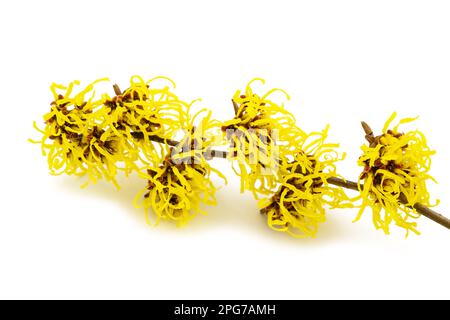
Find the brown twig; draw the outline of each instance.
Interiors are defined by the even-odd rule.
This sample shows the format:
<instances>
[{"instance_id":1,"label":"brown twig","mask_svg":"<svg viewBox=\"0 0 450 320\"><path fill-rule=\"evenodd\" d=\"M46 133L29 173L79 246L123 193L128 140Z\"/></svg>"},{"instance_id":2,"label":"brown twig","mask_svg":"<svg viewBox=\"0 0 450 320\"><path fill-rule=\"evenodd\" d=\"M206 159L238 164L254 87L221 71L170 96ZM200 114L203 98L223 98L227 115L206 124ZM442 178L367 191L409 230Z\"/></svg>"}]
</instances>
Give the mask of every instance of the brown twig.
<instances>
[{"instance_id":1,"label":"brown twig","mask_svg":"<svg viewBox=\"0 0 450 320\"><path fill-rule=\"evenodd\" d=\"M365 139L369 142L370 146L375 146L376 144L376 139L373 133L373 131L370 127L366 122L362 121L361 124L366 134L365 137Z\"/></svg>"},{"instance_id":2,"label":"brown twig","mask_svg":"<svg viewBox=\"0 0 450 320\"><path fill-rule=\"evenodd\" d=\"M121 96L122 92L120 88L117 84L114 84L113 87L115 94L119 96L120 94Z\"/></svg>"},{"instance_id":3,"label":"brown twig","mask_svg":"<svg viewBox=\"0 0 450 320\"><path fill-rule=\"evenodd\" d=\"M450 229L450 219L419 203L417 203L412 207L420 214L449 229ZM335 177L327 178L328 183L351 190L358 191L363 189L364 185L360 184L358 189L358 183ZM229 154L227 151L223 151L210 149L205 152L206 158L220 158L224 159L228 158ZM366 134L365 139L371 144L376 143L376 139L370 126L365 122L361 122L363 128ZM171 146L178 146L180 142L174 140L161 138L157 136L149 136L149 140L159 143L165 143ZM408 206L408 202L404 194L401 194L399 198L400 203ZM114 85L114 90L117 95L121 95L121 91L118 85ZM131 134L137 138L143 138L143 134L139 132L135 132ZM236 115L239 109L237 103L232 100Z\"/></svg>"},{"instance_id":4,"label":"brown twig","mask_svg":"<svg viewBox=\"0 0 450 320\"><path fill-rule=\"evenodd\" d=\"M450 229L450 219L421 204L417 202L414 206L417 212L437 223L447 228L448 229Z\"/></svg>"},{"instance_id":5,"label":"brown twig","mask_svg":"<svg viewBox=\"0 0 450 320\"><path fill-rule=\"evenodd\" d=\"M450 230L450 219L419 203L416 203L413 207L417 212L424 216L445 227ZM364 189L364 185L360 184L359 190L356 182L344 180L336 177L332 177L327 179L328 183L345 188L357 191ZM401 194L398 201L404 205L408 205L408 202L404 194Z\"/></svg>"},{"instance_id":6,"label":"brown twig","mask_svg":"<svg viewBox=\"0 0 450 320\"><path fill-rule=\"evenodd\" d=\"M170 146L176 147L177 146L181 143L177 141L169 139L165 139L158 136L151 135L147 138L151 141L159 143L164 143ZM134 138L139 139L144 139L144 134L141 132L132 132L131 134Z\"/></svg>"},{"instance_id":7,"label":"brown twig","mask_svg":"<svg viewBox=\"0 0 450 320\"><path fill-rule=\"evenodd\" d=\"M216 158L220 158L225 159L228 157L229 153L226 151L217 150L211 149L207 149L204 153L206 159ZM147 138L151 141L159 143L165 143L171 146L175 147L181 144L179 143L181 142L174 140L168 139L164 139L160 137L156 136L150 136ZM132 136L139 139L143 139L143 134L140 132L134 132L133 131Z\"/></svg>"},{"instance_id":8,"label":"brown twig","mask_svg":"<svg viewBox=\"0 0 450 320\"><path fill-rule=\"evenodd\" d=\"M358 186L358 185L356 182L344 180L336 177L332 177L327 179L328 183L341 187L352 190L357 191L359 191ZM362 191L363 185L360 186L360 187Z\"/></svg>"},{"instance_id":9,"label":"brown twig","mask_svg":"<svg viewBox=\"0 0 450 320\"><path fill-rule=\"evenodd\" d=\"M422 215L447 228L450 229L450 219L419 203L416 203L413 207L416 211ZM332 177L327 179L328 183L341 187L352 190L356 191L363 190L364 185L360 184L360 189L358 189L358 184L355 182L342 179L336 177ZM209 158L220 158L225 159L229 156L227 151L209 150L204 153ZM160 143L166 143L172 146L177 146L180 142L172 140L167 140L154 136L149 136L149 140ZM399 198L400 203L408 206L408 202L402 193Z\"/></svg>"}]
</instances>

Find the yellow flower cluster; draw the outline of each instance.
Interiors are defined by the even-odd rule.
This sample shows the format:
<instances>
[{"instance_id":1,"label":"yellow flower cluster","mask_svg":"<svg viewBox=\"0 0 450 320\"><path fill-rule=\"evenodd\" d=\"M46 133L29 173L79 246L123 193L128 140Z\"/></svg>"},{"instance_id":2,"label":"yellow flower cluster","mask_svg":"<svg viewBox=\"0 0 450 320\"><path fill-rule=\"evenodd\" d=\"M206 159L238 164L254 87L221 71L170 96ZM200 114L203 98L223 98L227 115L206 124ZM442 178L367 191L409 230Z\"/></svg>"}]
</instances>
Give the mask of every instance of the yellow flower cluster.
<instances>
[{"instance_id":1,"label":"yellow flower cluster","mask_svg":"<svg viewBox=\"0 0 450 320\"><path fill-rule=\"evenodd\" d=\"M143 203L146 210L152 208L159 218L175 220L183 224L201 210L200 203L215 204L214 196L216 189L210 180L210 172L217 172L219 176L224 177L207 163L211 145L218 144L221 122L211 119L211 112L202 110L191 117L190 113L193 102L187 103L179 99L168 86L157 86L155 81L161 79L169 81L175 86L170 79L160 77L145 81L140 76L133 76L130 81L130 86L123 92L115 85L115 96L104 94L99 97L94 93L94 86L109 79L100 79L74 94L78 81L72 82L67 87L55 84L50 87L54 96L50 112L44 116L45 126L42 130L34 123L35 128L42 134L41 140L32 142L41 144L43 154L47 156L49 168L52 174L73 174L79 176L87 175L89 181L95 182L102 177L111 181L119 188L115 175L120 170L127 174L136 171L142 177L148 180L148 185ZM186 131L180 142L173 141L182 131ZM143 193L136 198L137 202Z\"/></svg>"},{"instance_id":2,"label":"yellow flower cluster","mask_svg":"<svg viewBox=\"0 0 450 320\"><path fill-rule=\"evenodd\" d=\"M325 142L328 128L321 132L312 133L297 146L297 151L293 157L283 157L280 162L279 183L278 189L271 198L264 199L259 202L261 213L267 215L268 224L273 230L285 232L296 237L314 237L317 233L319 224L326 221L325 207L336 208L350 207L351 205L342 189L329 184L327 179L337 176L335 163L341 159L335 149L338 145Z\"/></svg>"},{"instance_id":3,"label":"yellow flower cluster","mask_svg":"<svg viewBox=\"0 0 450 320\"><path fill-rule=\"evenodd\" d=\"M252 84L256 81L264 82L260 79L254 79L247 86L244 93L237 91L233 98L235 109L235 116L232 120L226 121L222 127L230 144L230 157L238 167L234 170L241 179L241 191L250 190L257 199L259 194L273 196L261 200L259 204L262 213L267 215L268 225L274 230L283 231L298 237L313 237L317 232L319 223L325 221L325 206L334 207L343 207L349 205L345 193L339 188L329 185L327 179L336 176L335 162L342 159L336 151L338 145L325 142L328 131L328 126L324 131L307 134L296 125L294 116L269 98L274 92L283 92L289 100L288 94L280 89L273 89L260 96L252 91Z\"/></svg>"},{"instance_id":4,"label":"yellow flower cluster","mask_svg":"<svg viewBox=\"0 0 450 320\"><path fill-rule=\"evenodd\" d=\"M154 79L146 82L138 76L133 76L130 82L130 87L123 92L117 92L113 98L104 93L100 98L94 93L94 86L109 79L99 79L77 93L73 93L80 82L72 82L66 87L61 85L53 84L51 88L54 98L50 111L43 118L46 126L41 130L35 122L34 127L43 135L39 141L31 141L41 144L43 155L47 156L48 164L51 174L58 175L64 173L71 175L83 176L87 175L89 181L95 183L99 179L104 178L112 182L118 187L115 177L119 169L127 174L138 169L136 162L141 159L144 163L152 163L155 157L156 150L154 145L149 142L149 138L155 136L165 139L175 134L180 129L181 121L186 121L188 104L178 99L168 86L161 87L153 86Z\"/></svg>"},{"instance_id":5,"label":"yellow flower cluster","mask_svg":"<svg viewBox=\"0 0 450 320\"><path fill-rule=\"evenodd\" d=\"M200 207L201 202L208 205L216 205L215 193L217 189L211 181L210 176L213 169L206 162L202 164L174 163L169 156L159 168L150 168L146 177L148 180L148 186L141 205L146 209L152 208L157 217L157 223L160 219L176 221L180 227L190 220L199 213L206 214ZM141 198L143 192L137 197Z\"/></svg>"},{"instance_id":6,"label":"yellow flower cluster","mask_svg":"<svg viewBox=\"0 0 450 320\"><path fill-rule=\"evenodd\" d=\"M412 131L405 133L399 132L399 126L416 120L411 118L401 120L391 130L390 127L396 116L395 112L385 124L382 135L375 137L369 133L367 137L370 143L361 147L363 153L358 162L365 169L360 176L360 184L365 183L360 189L362 200L361 208L356 220L360 219L367 206L372 208L373 223L377 229L381 229L389 235L389 228L392 223L407 230L407 236L410 231L418 234L415 222L410 221L410 218L416 218L420 216L413 207L417 202L430 207L430 196L427 190L426 183L428 179L435 180L428 174L431 163L431 157L435 152L428 147L425 136L419 131Z\"/></svg>"},{"instance_id":7,"label":"yellow flower cluster","mask_svg":"<svg viewBox=\"0 0 450 320\"><path fill-rule=\"evenodd\" d=\"M147 174L142 176L148 180L148 186L135 198L135 204L138 208L143 206L146 211L151 208L157 217L157 224L161 219L175 221L180 226L184 225L198 213L207 214L201 209L200 204L216 205L215 193L217 189L211 181L211 173L215 173L226 182L226 178L217 170L211 167L208 162L211 147L214 143L221 125L219 121L211 120L211 112L202 109L185 123L186 134L178 145L172 148L166 147L166 155L162 164L156 168L149 168ZM143 201L139 204L142 194L145 194ZM196 126L197 119L202 118Z\"/></svg>"},{"instance_id":8,"label":"yellow flower cluster","mask_svg":"<svg viewBox=\"0 0 450 320\"><path fill-rule=\"evenodd\" d=\"M238 90L233 97L233 102L235 109L235 118L225 122L222 129L226 133L226 137L229 142L229 159L233 160L233 170L241 179L241 191L250 190L257 197L258 193L266 195L272 193L272 189L277 185L276 173L278 170L280 154L283 154L285 149L295 144L299 138L305 138L306 134L296 126L294 116L278 104L271 100L270 96L274 93L281 92L289 99L289 95L281 89L273 89L260 96L252 91L252 84L261 81L264 85L264 80L257 78L249 82L244 92Z\"/></svg>"},{"instance_id":9,"label":"yellow flower cluster","mask_svg":"<svg viewBox=\"0 0 450 320\"><path fill-rule=\"evenodd\" d=\"M199 214L204 214L203 205L216 205L216 188L211 179L213 173L226 181L225 177L208 162L215 156L231 159L234 172L240 177L241 191L250 190L256 199L262 197L258 205L270 228L298 237L315 237L320 224L326 220L326 208L341 208L352 207L355 200L362 200L356 221L362 216L367 207L371 207L374 226L388 234L390 225L394 223L410 232L418 233L415 222L410 220L419 216L414 207L431 206L426 184L429 179L434 180L429 174L432 152L424 136L420 131L401 133L398 127L416 119L402 119L392 128L395 112L386 123L381 135L375 137L367 124L363 123L369 145L361 146L362 154L357 163L364 168L357 183L344 181L337 173L336 162L345 159L337 150L340 145L327 142L329 127L317 132L308 133L297 127L295 117L274 100L274 95L279 92L289 100L289 95L281 89L272 89L263 94L254 93L253 86L258 82L265 83L262 79L257 78L249 82L244 91L238 90L233 97L234 117L223 123L212 118L211 112L203 109L196 113L192 112L194 102L188 103L178 98L173 91L174 84L169 78L159 77L146 81L138 76L133 76L127 89L122 91L114 84L114 95L104 94L98 95L94 91L109 80L100 79L79 90L79 81L75 81L66 86L54 84L50 87L54 98L49 111L43 118L45 126L41 129L35 122L34 126L43 136L33 143L40 144L51 173L55 175L66 174L87 177L85 185L103 178L120 188L115 177L120 171L127 175L136 172L146 181L146 186L135 198L135 207L143 207L150 223L150 209L156 215L156 222L167 220L183 225ZM341 187L360 190L360 197L350 200ZM219 151L214 147L228 145L228 152Z\"/></svg>"}]
</instances>

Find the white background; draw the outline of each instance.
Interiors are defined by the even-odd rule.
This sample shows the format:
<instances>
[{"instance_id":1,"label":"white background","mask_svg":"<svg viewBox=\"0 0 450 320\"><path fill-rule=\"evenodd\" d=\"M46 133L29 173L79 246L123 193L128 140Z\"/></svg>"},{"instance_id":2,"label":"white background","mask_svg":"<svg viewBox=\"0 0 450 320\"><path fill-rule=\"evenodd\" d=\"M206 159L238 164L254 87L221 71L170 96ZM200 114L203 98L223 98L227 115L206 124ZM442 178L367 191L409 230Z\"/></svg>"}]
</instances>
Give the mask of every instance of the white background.
<instances>
[{"instance_id":1,"label":"white background","mask_svg":"<svg viewBox=\"0 0 450 320\"><path fill-rule=\"evenodd\" d=\"M143 187L141 179L135 177L125 181L121 193L104 183L81 191L76 177L51 177L38 147L28 143L26 138L38 136L30 124L48 110L51 97L49 86L53 81L65 84L77 78L86 84L105 75L125 88L131 75L139 74L147 78L165 74L178 83L177 92L184 100L203 98L202 106L212 109L217 117L224 120L232 116L231 95L255 76L266 78L268 87L282 87L291 94L292 100L285 106L297 116L299 126L308 131L320 129L331 123L330 139L340 142L349 157L339 167L340 173L352 179L361 171L355 164L364 137L358 121L365 119L378 131L392 111L397 110L401 116L421 116L410 128L419 128L426 133L430 144L436 151L432 173L441 183L429 187L433 196L441 199L440 212L450 215L448 191L450 187L448 134L450 97L450 2L441 1L189 1L3 1L0 5L0 51L1 127L0 298L236 298L287 298L450 298L450 280L449 231L425 218L418 220L422 235L404 239L404 231L393 231L389 237L375 230L368 215L354 225L355 210L330 211L315 240L299 240L271 231L257 211L256 203L249 194L239 195L238 179L229 174L230 184L218 193L219 206L209 209L209 216L199 217L183 230L166 223L156 228L147 226L142 212L133 208L132 201L135 193ZM215 160L214 164L228 173L227 161Z\"/></svg>"}]
</instances>

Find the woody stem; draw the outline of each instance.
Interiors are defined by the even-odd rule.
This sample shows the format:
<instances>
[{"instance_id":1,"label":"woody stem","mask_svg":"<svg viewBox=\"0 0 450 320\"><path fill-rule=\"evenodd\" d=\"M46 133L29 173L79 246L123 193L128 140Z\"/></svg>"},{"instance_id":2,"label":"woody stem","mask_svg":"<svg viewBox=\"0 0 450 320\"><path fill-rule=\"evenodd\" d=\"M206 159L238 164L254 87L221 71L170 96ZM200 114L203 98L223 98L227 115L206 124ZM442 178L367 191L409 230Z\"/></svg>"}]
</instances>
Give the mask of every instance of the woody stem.
<instances>
[{"instance_id":1,"label":"woody stem","mask_svg":"<svg viewBox=\"0 0 450 320\"><path fill-rule=\"evenodd\" d=\"M449 219L425 206L417 202L413 207L419 213L449 229L450 229L450 219ZM376 146L377 140L374 136L373 131L370 127L366 122L362 121L361 124L366 135L365 138L369 143L371 147ZM328 181L329 183L355 190L358 190L358 184L354 182L348 181L344 181L338 178L331 178L332 181ZM399 202L405 205L409 205L406 197L402 192L399 197ZM364 187L361 185L360 190Z\"/></svg>"},{"instance_id":2,"label":"woody stem","mask_svg":"<svg viewBox=\"0 0 450 320\"><path fill-rule=\"evenodd\" d=\"M420 214L449 229L450 229L450 219L419 203L417 203L412 207ZM327 178L328 183L348 189L356 191L363 190L364 186L355 182L342 179L335 177ZM225 159L229 157L229 153L225 151L215 150L209 150L204 153L207 158L220 158ZM174 140L166 139L156 136L148 136L149 140L159 143L165 143L171 146L178 146L180 142ZM365 139L371 144L375 143L375 138L372 130L368 124L364 122L361 122L363 128L366 134ZM399 198L400 203L408 206L408 202L404 194L401 194ZM116 94L121 95L122 93L118 85L114 85L113 87ZM236 103L232 101L235 113L238 111L238 107ZM144 135L139 132L132 133L138 138Z\"/></svg>"},{"instance_id":3,"label":"woody stem","mask_svg":"<svg viewBox=\"0 0 450 320\"><path fill-rule=\"evenodd\" d=\"M450 219L419 203L416 203L413 207L416 211L422 215L447 228L450 229ZM360 184L359 189L356 182L346 180L335 177L327 178L328 183L334 185L348 189L356 191L363 190L364 186L363 184ZM224 151L214 150L210 150L204 153L211 157L226 159L228 156L228 152ZM149 140L160 143L166 143L172 146L175 146L179 144L179 142L172 140L166 140L156 136L149 136ZM400 203L408 206L408 202L404 194L401 194L399 198Z\"/></svg>"},{"instance_id":4,"label":"woody stem","mask_svg":"<svg viewBox=\"0 0 450 320\"><path fill-rule=\"evenodd\" d=\"M413 207L417 212L424 216L445 227L450 230L450 219L419 203L416 203ZM359 189L357 183L352 181L347 181L336 177L332 177L327 179L328 183L345 188L357 191L364 189L364 185L360 184ZM405 204L403 205L408 205L408 202L404 194L401 194L399 198L400 203Z\"/></svg>"}]
</instances>

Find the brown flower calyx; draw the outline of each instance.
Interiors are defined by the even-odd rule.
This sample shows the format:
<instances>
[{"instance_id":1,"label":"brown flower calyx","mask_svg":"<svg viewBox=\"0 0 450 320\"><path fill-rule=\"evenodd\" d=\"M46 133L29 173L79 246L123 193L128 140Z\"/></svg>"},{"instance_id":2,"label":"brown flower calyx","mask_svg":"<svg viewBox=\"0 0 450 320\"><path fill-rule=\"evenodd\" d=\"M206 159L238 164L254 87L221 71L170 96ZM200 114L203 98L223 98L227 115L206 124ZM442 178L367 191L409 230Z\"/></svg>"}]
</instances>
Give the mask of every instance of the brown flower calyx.
<instances>
[{"instance_id":1,"label":"brown flower calyx","mask_svg":"<svg viewBox=\"0 0 450 320\"><path fill-rule=\"evenodd\" d=\"M293 188L294 189L305 191L309 188L312 194L318 194L322 193L316 189L321 188L324 184L321 178L312 178L312 184L309 185L308 182L296 177L293 177L286 180L286 184L290 185L290 188L284 185L280 186L279 190L272 196L271 203L270 205L260 210L260 214L267 214L270 210L274 209L281 219L280 204L279 206L283 194L285 194L285 198L288 198L294 194ZM310 168L306 168L297 164L295 160L288 163L287 168L287 174L300 174L303 176L307 176L314 173L318 164L316 159L310 155L306 155L307 158L310 164ZM285 201L283 206L297 218L300 218L294 207L292 201ZM300 199L299 201L303 206L307 206L308 200L304 199ZM304 153L301 150L300 154L304 157ZM319 173L323 170L319 168ZM276 219L275 215L274 219Z\"/></svg>"},{"instance_id":2,"label":"brown flower calyx","mask_svg":"<svg viewBox=\"0 0 450 320\"><path fill-rule=\"evenodd\" d=\"M137 101L144 101L149 98L144 94L140 96L139 92L127 90L124 94L116 83L113 88L116 95L110 99L105 101L104 105L109 108L108 115L111 115L116 109L120 107L126 110L118 119L114 126L119 131L126 131L129 127L131 130L130 135L137 140L144 140L145 135L151 135L159 130L162 126L158 123L156 115L152 115L145 117L140 117L135 110L129 107L129 105ZM142 111L145 107L141 104L137 104L132 107ZM136 119L139 118L139 126L129 120L130 116ZM145 127L145 133L141 130Z\"/></svg>"},{"instance_id":3,"label":"brown flower calyx","mask_svg":"<svg viewBox=\"0 0 450 320\"><path fill-rule=\"evenodd\" d=\"M402 163L398 163L394 160L384 161L382 160L382 156L385 152L386 145L382 141L388 136L400 138L405 134L401 133L395 133L391 130L387 130L387 132L382 134L378 136L374 136L373 132L369 125L365 122L361 122L363 128L366 134L366 139L369 143L369 148L375 148L380 145L379 154L379 158L377 159L371 165L371 161L368 159L364 161L365 166L363 171L360 175L360 180L365 180L369 175L373 175L373 184L381 186L382 182L384 187L391 183L390 179L384 179L383 183L383 175L376 173L380 170L387 171L396 174L396 170L401 170L408 174L411 174L409 169ZM401 147L404 149L408 147L408 145L406 145Z\"/></svg>"},{"instance_id":4,"label":"brown flower calyx","mask_svg":"<svg viewBox=\"0 0 450 320\"><path fill-rule=\"evenodd\" d=\"M160 169L164 169L164 173L159 176L156 180L163 186L167 186L170 180L171 185L177 185L183 186L183 184L180 180L179 176L173 171L176 170L183 176L186 181L190 181L192 179L185 173L187 166L191 167L199 173L204 176L208 173L207 172L203 165L198 164L190 163L175 163L171 157L169 153L165 158L163 162L159 167ZM143 195L146 199L150 196L150 192L156 185L152 180L148 180L147 189L150 191ZM147 170L148 174L153 180L158 173L157 170L151 168ZM172 195L171 199L168 201L172 204L177 204L179 200L176 195ZM159 201L159 199L156 200Z\"/></svg>"}]
</instances>

